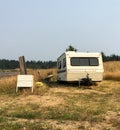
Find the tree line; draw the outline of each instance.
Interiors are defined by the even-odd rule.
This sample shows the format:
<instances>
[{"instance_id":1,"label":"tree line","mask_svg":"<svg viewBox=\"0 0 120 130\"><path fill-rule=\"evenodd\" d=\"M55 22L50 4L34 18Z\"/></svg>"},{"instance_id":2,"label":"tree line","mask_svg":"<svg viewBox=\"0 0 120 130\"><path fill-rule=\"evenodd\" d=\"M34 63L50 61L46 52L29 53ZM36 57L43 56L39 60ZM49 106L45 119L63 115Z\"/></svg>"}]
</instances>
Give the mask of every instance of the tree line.
<instances>
[{"instance_id":1,"label":"tree line","mask_svg":"<svg viewBox=\"0 0 120 130\"><path fill-rule=\"evenodd\" d=\"M26 67L29 68L36 69L40 69L55 68L57 66L57 62L55 61L26 61ZM19 61L15 60L1 59L0 60L0 69L14 69L19 68Z\"/></svg>"},{"instance_id":2,"label":"tree line","mask_svg":"<svg viewBox=\"0 0 120 130\"><path fill-rule=\"evenodd\" d=\"M45 69L52 68L56 68L57 64L57 61L26 61L26 66L27 68L38 69ZM1 59L0 60L0 69L14 69L19 68L19 61L15 60ZM102 51L102 54L103 62L110 61L120 61L120 56L113 54L109 56L105 55Z\"/></svg>"},{"instance_id":3,"label":"tree line","mask_svg":"<svg viewBox=\"0 0 120 130\"><path fill-rule=\"evenodd\" d=\"M101 52L103 60L103 62L110 61L120 61L120 56L115 54L113 54L109 56L106 55L102 52Z\"/></svg>"}]
</instances>

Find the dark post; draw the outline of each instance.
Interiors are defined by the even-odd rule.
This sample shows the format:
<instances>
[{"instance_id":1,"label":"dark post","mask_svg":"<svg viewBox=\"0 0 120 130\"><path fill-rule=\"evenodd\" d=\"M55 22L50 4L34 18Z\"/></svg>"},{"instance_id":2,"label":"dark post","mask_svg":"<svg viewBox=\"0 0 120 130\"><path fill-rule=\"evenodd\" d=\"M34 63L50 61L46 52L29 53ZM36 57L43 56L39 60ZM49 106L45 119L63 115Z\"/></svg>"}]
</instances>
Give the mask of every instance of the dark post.
<instances>
[{"instance_id":1,"label":"dark post","mask_svg":"<svg viewBox=\"0 0 120 130\"><path fill-rule=\"evenodd\" d=\"M22 57L19 57L20 71L20 74L27 74L26 67L25 59L24 56L20 56Z\"/></svg>"}]
</instances>

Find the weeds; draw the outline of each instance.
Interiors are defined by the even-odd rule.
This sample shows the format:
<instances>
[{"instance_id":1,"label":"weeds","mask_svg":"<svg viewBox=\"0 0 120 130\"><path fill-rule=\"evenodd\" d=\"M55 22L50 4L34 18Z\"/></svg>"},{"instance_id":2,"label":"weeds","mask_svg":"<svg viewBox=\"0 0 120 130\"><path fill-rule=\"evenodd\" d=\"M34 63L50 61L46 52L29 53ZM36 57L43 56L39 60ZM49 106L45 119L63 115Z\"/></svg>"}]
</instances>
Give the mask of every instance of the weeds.
<instances>
[{"instance_id":1,"label":"weeds","mask_svg":"<svg viewBox=\"0 0 120 130\"><path fill-rule=\"evenodd\" d=\"M32 105L25 105L23 106L17 106L16 109L15 107L13 112L10 112L6 115L9 117L21 118L26 119L33 119L40 118L41 117L41 113L37 110L36 105L30 106ZM33 110L34 107L35 110Z\"/></svg>"},{"instance_id":2,"label":"weeds","mask_svg":"<svg viewBox=\"0 0 120 130\"><path fill-rule=\"evenodd\" d=\"M10 122L10 123L7 122L5 123L1 125L0 124L0 129L3 130L21 130L19 129L23 128L21 124L19 123L14 123Z\"/></svg>"},{"instance_id":3,"label":"weeds","mask_svg":"<svg viewBox=\"0 0 120 130\"><path fill-rule=\"evenodd\" d=\"M119 77L119 69L114 74L113 68L106 66L107 63L104 63L105 69L104 79L108 79L100 83L96 86L92 86L91 89L86 89L78 88L78 84L76 85L64 84L60 85L56 83L56 69L48 70L29 70L28 74L33 74L35 77L35 82L41 82L44 84L41 86L34 86L34 94L30 94L31 90L26 89L22 90L15 94L16 82L16 77L14 76L0 79L0 102L1 100L0 109L0 130L21 130L23 129L28 130L60 130L59 121L62 125L67 127L69 121L80 123L75 127L81 129L89 129L93 128L97 124L105 123L100 129L107 129L107 125L111 125L112 128L119 129L120 127L119 123L120 119L119 114L114 117L109 115L109 121L105 118L108 111L119 113L120 109L120 82L118 81ZM55 76L52 82L46 83L44 80L48 73L52 73ZM83 125L85 121L89 123L88 127ZM108 76L108 73L112 75L113 77ZM71 123L71 127L75 124ZM56 124L51 123L56 121ZM117 70L116 66L114 70ZM116 63L119 64L119 62Z\"/></svg>"}]
</instances>

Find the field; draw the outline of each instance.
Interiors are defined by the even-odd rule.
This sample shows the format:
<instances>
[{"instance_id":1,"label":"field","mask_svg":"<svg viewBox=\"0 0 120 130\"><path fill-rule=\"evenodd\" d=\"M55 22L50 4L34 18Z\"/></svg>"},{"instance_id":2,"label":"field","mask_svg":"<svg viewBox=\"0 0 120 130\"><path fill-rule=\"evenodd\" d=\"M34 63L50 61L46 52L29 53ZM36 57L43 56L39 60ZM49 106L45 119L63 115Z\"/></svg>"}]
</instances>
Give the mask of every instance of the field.
<instances>
[{"instance_id":1,"label":"field","mask_svg":"<svg viewBox=\"0 0 120 130\"><path fill-rule=\"evenodd\" d=\"M35 85L33 94L30 89L22 89L18 91L18 93L15 92L17 80L16 82L16 76L4 77L0 79L0 130L120 130L120 62L105 62L104 65L105 72L104 73L104 79L103 81L86 88L85 86L78 87L78 84L58 84L56 81L56 69L40 70L28 70L28 74L33 74L35 78L35 82L42 81L42 85ZM52 73L54 76L50 82L44 80L47 75Z\"/></svg>"}]
</instances>

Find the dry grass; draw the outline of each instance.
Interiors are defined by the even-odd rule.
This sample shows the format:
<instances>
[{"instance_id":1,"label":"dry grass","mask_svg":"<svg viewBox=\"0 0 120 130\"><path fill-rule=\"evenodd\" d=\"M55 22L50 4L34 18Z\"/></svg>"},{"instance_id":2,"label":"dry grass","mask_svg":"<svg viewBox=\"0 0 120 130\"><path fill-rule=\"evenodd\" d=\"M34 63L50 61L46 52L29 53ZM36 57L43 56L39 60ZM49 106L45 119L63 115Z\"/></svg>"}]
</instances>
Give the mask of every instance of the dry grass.
<instances>
[{"instance_id":1,"label":"dry grass","mask_svg":"<svg viewBox=\"0 0 120 130\"><path fill-rule=\"evenodd\" d=\"M104 65L104 79L107 80L114 80L119 81L120 79L120 61L113 61L111 62L105 62ZM34 75L35 79L35 81L40 81L45 79L48 75L49 74L53 74L54 75L54 79L52 79L56 81L57 74L57 70L55 69L39 69L37 70L28 70L28 75L29 73Z\"/></svg>"},{"instance_id":2,"label":"dry grass","mask_svg":"<svg viewBox=\"0 0 120 130\"><path fill-rule=\"evenodd\" d=\"M33 74L35 78L36 83L38 81L44 80L49 74L53 74L54 75L54 79L56 79L57 74L57 70L55 69L40 69L34 70L31 69L27 70L28 74Z\"/></svg>"},{"instance_id":3,"label":"dry grass","mask_svg":"<svg viewBox=\"0 0 120 130\"><path fill-rule=\"evenodd\" d=\"M104 79L109 80L113 80L120 81L120 61L114 61L112 62L105 62L104 65L104 71L105 69L104 75Z\"/></svg>"},{"instance_id":4,"label":"dry grass","mask_svg":"<svg viewBox=\"0 0 120 130\"><path fill-rule=\"evenodd\" d=\"M17 80L16 76L12 76L10 77L5 77L0 79L0 93L14 93L15 91L15 89L17 81L16 78Z\"/></svg>"},{"instance_id":5,"label":"dry grass","mask_svg":"<svg viewBox=\"0 0 120 130\"><path fill-rule=\"evenodd\" d=\"M104 78L105 80L109 80L120 81L120 72L116 72L118 71L114 72L107 72L104 74Z\"/></svg>"},{"instance_id":6,"label":"dry grass","mask_svg":"<svg viewBox=\"0 0 120 130\"><path fill-rule=\"evenodd\" d=\"M109 130L107 129L115 130L119 130L120 128L120 96L119 98L120 92L120 82L116 81L114 82L106 80L104 81L97 85L99 86L94 86L93 85L91 89L81 89L76 86L72 87L70 84L69 87L64 85L60 86L60 85L56 87L57 86L50 87L43 95L37 94L30 94L26 95L23 93L20 94L15 96L6 94L0 96L0 129L4 128L8 130L14 130L12 129L21 130L25 129L28 130L36 129L47 130L70 130L68 129L88 130L92 129L97 130Z\"/></svg>"},{"instance_id":7,"label":"dry grass","mask_svg":"<svg viewBox=\"0 0 120 130\"><path fill-rule=\"evenodd\" d=\"M39 70L28 69L27 72L27 74L31 74L34 75L34 86L35 84L34 94L41 94L41 95L45 93L46 92L48 88L48 83L47 85L45 80L49 74L53 74L53 76L52 81L55 82L56 82L56 75L57 77L56 69L37 69ZM8 77L4 77L0 79L0 93L3 94L10 94L14 95L15 93L16 86L17 82L17 76L6 76ZM19 92L23 92L21 93L25 95L27 94L30 94L31 92L31 90L26 88L25 90L23 89L24 90ZM45 82L43 83L44 85L42 86L36 86L35 82L36 83L37 82ZM22 90L22 88L20 89Z\"/></svg>"},{"instance_id":8,"label":"dry grass","mask_svg":"<svg viewBox=\"0 0 120 130\"><path fill-rule=\"evenodd\" d=\"M120 62L105 62L104 65L105 72L104 75L104 79L108 79L110 80L105 80L96 86L91 86L91 89L78 88L78 85L64 84L61 85L56 83L56 69L38 70L28 70L28 74L33 74L35 78L35 82L39 81L43 81L43 86L39 87L35 86L33 95L29 90L20 91L16 95L15 91L16 83L16 76L4 78L0 79L0 129L9 130L67 130L119 130L120 128L120 85L119 76L120 72L119 68ZM51 72L54 76L51 83L46 83L44 79L45 79ZM107 75L110 74L110 76Z\"/></svg>"},{"instance_id":9,"label":"dry grass","mask_svg":"<svg viewBox=\"0 0 120 130\"><path fill-rule=\"evenodd\" d=\"M110 62L105 62L104 65L105 72L115 72L119 71L120 73L120 61L114 61Z\"/></svg>"}]
</instances>

